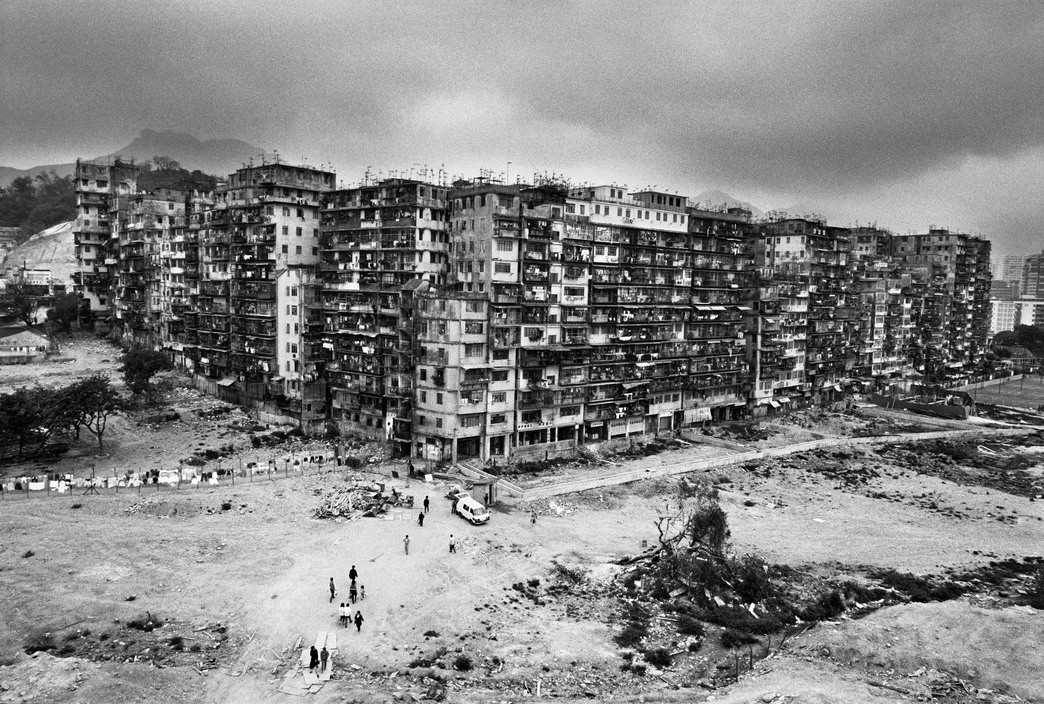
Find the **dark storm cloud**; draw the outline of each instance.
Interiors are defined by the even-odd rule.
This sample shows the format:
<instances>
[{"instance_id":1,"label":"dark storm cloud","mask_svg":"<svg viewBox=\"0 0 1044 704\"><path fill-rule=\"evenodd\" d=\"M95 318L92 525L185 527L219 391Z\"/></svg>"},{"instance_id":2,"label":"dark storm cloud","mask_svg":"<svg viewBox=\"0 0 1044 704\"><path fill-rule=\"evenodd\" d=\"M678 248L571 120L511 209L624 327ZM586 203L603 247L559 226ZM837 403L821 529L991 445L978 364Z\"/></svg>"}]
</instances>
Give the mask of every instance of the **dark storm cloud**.
<instances>
[{"instance_id":1,"label":"dark storm cloud","mask_svg":"<svg viewBox=\"0 0 1044 704\"><path fill-rule=\"evenodd\" d=\"M35 154L102 152L123 145L143 127L184 130L201 137L237 137L293 157L332 161L350 181L365 169L429 163L469 172L514 161L514 173L550 169L595 179L653 178L678 188L719 186L770 199L833 198L839 208L887 203L904 184L937 174L935 190L917 185L940 205L957 200L944 190L947 174L974 160L981 184L1008 159L1024 161L1044 147L1044 10L1039 3L630 3L415 3L400 5L329 2L54 2L7 0L0 7L0 163L36 164Z\"/></svg>"}]
</instances>

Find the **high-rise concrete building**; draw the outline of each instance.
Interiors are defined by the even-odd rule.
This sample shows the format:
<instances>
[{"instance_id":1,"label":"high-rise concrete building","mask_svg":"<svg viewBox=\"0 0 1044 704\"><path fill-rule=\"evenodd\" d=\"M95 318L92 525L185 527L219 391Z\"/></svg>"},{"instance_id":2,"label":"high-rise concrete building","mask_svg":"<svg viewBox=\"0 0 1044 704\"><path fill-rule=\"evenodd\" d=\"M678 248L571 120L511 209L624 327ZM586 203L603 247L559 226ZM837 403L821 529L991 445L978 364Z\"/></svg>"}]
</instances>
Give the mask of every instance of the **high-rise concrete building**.
<instances>
[{"instance_id":1,"label":"high-rise concrete building","mask_svg":"<svg viewBox=\"0 0 1044 704\"><path fill-rule=\"evenodd\" d=\"M990 324L990 241L942 229L932 229L928 233L915 235L897 235L894 239L895 254L907 268L922 270L928 288L920 301L918 320L923 358L918 360L920 368L933 380L956 379L968 375L978 363L986 347Z\"/></svg>"},{"instance_id":2,"label":"high-rise concrete building","mask_svg":"<svg viewBox=\"0 0 1044 704\"><path fill-rule=\"evenodd\" d=\"M389 179L370 185L332 191L325 196L321 229L322 289L321 295L323 356L331 406L331 419L343 429L393 441L399 454L409 452L413 436L411 420L414 395L415 340L412 325L412 297L419 281L429 285L444 285L448 270L447 188L429 183L404 179Z\"/></svg>"},{"instance_id":3,"label":"high-rise concrete building","mask_svg":"<svg viewBox=\"0 0 1044 704\"><path fill-rule=\"evenodd\" d=\"M85 309L95 318L103 320L108 318L113 302L114 276L119 260L118 244L113 241L112 222L119 219L117 195L126 196L136 191L137 170L133 163L114 158L98 160L77 160L74 172L77 214L73 230L77 271L75 277L75 291L83 297Z\"/></svg>"}]
</instances>

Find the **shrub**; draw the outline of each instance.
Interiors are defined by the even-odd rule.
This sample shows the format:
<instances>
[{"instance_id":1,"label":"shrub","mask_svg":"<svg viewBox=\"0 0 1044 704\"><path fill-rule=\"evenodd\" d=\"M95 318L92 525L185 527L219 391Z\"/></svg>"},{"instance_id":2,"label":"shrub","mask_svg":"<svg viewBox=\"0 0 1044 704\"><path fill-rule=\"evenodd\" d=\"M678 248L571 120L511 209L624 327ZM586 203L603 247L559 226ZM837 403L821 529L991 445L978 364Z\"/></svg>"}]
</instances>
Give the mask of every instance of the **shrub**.
<instances>
[{"instance_id":1,"label":"shrub","mask_svg":"<svg viewBox=\"0 0 1044 704\"><path fill-rule=\"evenodd\" d=\"M749 554L732 561L732 568L734 575L734 587L737 594L744 602L753 603L762 601L770 595L771 587L768 577L767 563L759 557Z\"/></svg>"},{"instance_id":2,"label":"shrub","mask_svg":"<svg viewBox=\"0 0 1044 704\"><path fill-rule=\"evenodd\" d=\"M648 627L646 623L642 622L629 622L621 632L614 637L614 641L621 647L628 648L636 647L648 633Z\"/></svg>"},{"instance_id":3,"label":"shrub","mask_svg":"<svg viewBox=\"0 0 1044 704\"><path fill-rule=\"evenodd\" d=\"M641 677L645 675L647 671L647 667L643 664L639 663L635 663L631 665L631 671L636 675Z\"/></svg>"},{"instance_id":4,"label":"shrub","mask_svg":"<svg viewBox=\"0 0 1044 704\"><path fill-rule=\"evenodd\" d=\"M646 661L652 665L660 669L664 669L670 666L673 661L668 650L664 648L655 648L644 651L643 655Z\"/></svg>"},{"instance_id":5,"label":"shrub","mask_svg":"<svg viewBox=\"0 0 1044 704\"><path fill-rule=\"evenodd\" d=\"M30 637L24 648L24 652L29 655L38 652L44 652L54 650L56 646L54 639L49 632L38 632Z\"/></svg>"},{"instance_id":6,"label":"shrub","mask_svg":"<svg viewBox=\"0 0 1044 704\"><path fill-rule=\"evenodd\" d=\"M759 642L757 638L747 633L731 629L726 629L721 636L721 643L724 648L733 648L742 645L751 644Z\"/></svg>"},{"instance_id":7,"label":"shrub","mask_svg":"<svg viewBox=\"0 0 1044 704\"><path fill-rule=\"evenodd\" d=\"M1030 605L1038 609L1044 609L1044 566L1041 566L1036 572L1032 586L1030 590Z\"/></svg>"},{"instance_id":8,"label":"shrub","mask_svg":"<svg viewBox=\"0 0 1044 704\"><path fill-rule=\"evenodd\" d=\"M422 634L426 637L439 637L439 633L437 631L433 630L429 630Z\"/></svg>"},{"instance_id":9,"label":"shrub","mask_svg":"<svg viewBox=\"0 0 1044 704\"><path fill-rule=\"evenodd\" d=\"M176 651L180 651L184 649L184 639L180 636L174 636L169 638L167 642L172 649Z\"/></svg>"},{"instance_id":10,"label":"shrub","mask_svg":"<svg viewBox=\"0 0 1044 704\"><path fill-rule=\"evenodd\" d=\"M461 654L454 659L453 667L458 671L465 672L472 669L472 661L467 655Z\"/></svg>"},{"instance_id":11,"label":"shrub","mask_svg":"<svg viewBox=\"0 0 1044 704\"><path fill-rule=\"evenodd\" d=\"M839 591L836 589L821 595L815 602L802 612L802 619L811 622L829 619L836 617L845 611L845 606L844 599Z\"/></svg>"},{"instance_id":12,"label":"shrub","mask_svg":"<svg viewBox=\"0 0 1044 704\"><path fill-rule=\"evenodd\" d=\"M35 552L31 550L26 550L22 555L23 558L29 558L35 555Z\"/></svg>"},{"instance_id":13,"label":"shrub","mask_svg":"<svg viewBox=\"0 0 1044 704\"><path fill-rule=\"evenodd\" d=\"M678 633L700 637L705 636L705 628L702 622L690 615L686 614L679 615L677 626Z\"/></svg>"}]
</instances>

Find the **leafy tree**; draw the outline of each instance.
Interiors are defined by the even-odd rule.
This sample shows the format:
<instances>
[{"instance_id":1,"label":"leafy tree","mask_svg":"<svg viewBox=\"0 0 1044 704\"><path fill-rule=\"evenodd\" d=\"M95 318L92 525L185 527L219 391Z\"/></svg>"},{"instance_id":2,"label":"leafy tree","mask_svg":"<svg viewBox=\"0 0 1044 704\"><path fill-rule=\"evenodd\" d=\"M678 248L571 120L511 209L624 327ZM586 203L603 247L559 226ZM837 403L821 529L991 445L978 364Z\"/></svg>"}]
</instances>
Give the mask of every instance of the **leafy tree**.
<instances>
[{"instance_id":1,"label":"leafy tree","mask_svg":"<svg viewBox=\"0 0 1044 704\"><path fill-rule=\"evenodd\" d=\"M156 168L152 169L150 163L138 168L137 184L140 189L150 191L162 188L185 191L200 190L204 191L213 190L217 182L217 178L197 170L189 171L185 169L174 159L164 156L157 156L152 158Z\"/></svg>"},{"instance_id":2,"label":"leafy tree","mask_svg":"<svg viewBox=\"0 0 1044 704\"><path fill-rule=\"evenodd\" d=\"M109 417L123 410L124 404L111 385L108 377L96 373L63 389L63 395L75 416L77 431L81 425L97 437L99 446L99 453L104 452L103 439Z\"/></svg>"},{"instance_id":3,"label":"leafy tree","mask_svg":"<svg viewBox=\"0 0 1044 704\"><path fill-rule=\"evenodd\" d=\"M80 296L74 293L70 293L62 296L57 296L54 301L54 306L47 310L47 315L48 319L53 321L60 325L65 332L69 332L71 328L71 324L77 320L81 303Z\"/></svg>"},{"instance_id":4,"label":"leafy tree","mask_svg":"<svg viewBox=\"0 0 1044 704\"><path fill-rule=\"evenodd\" d=\"M39 387L23 388L9 394L0 395L0 407L2 411L0 429L0 445L17 447L17 457L21 458L37 454L47 443L55 433L72 428L76 421L76 411L64 400L63 391Z\"/></svg>"},{"instance_id":5,"label":"leafy tree","mask_svg":"<svg viewBox=\"0 0 1044 704\"><path fill-rule=\"evenodd\" d=\"M28 326L32 326L35 322L35 315L37 307L36 298L31 293L29 286L20 280L8 283L5 289L0 294L0 313L14 316L23 322Z\"/></svg>"},{"instance_id":6,"label":"leafy tree","mask_svg":"<svg viewBox=\"0 0 1044 704\"><path fill-rule=\"evenodd\" d=\"M164 353L140 347L133 347L125 353L121 369L126 385L131 392L136 395L144 394L151 395L152 389L151 378L158 372L171 368L171 362Z\"/></svg>"},{"instance_id":7,"label":"leafy tree","mask_svg":"<svg viewBox=\"0 0 1044 704\"><path fill-rule=\"evenodd\" d=\"M74 219L76 212L76 203L74 183L71 176L59 176L53 172L41 174L34 179L27 176L16 178L9 188L0 193L0 226L19 227L21 230L20 241L24 241L37 232L64 221Z\"/></svg>"},{"instance_id":8,"label":"leafy tree","mask_svg":"<svg viewBox=\"0 0 1044 704\"><path fill-rule=\"evenodd\" d=\"M174 159L168 156L154 156L152 160L153 163L158 170L169 171L179 171L183 169L180 163Z\"/></svg>"}]
</instances>

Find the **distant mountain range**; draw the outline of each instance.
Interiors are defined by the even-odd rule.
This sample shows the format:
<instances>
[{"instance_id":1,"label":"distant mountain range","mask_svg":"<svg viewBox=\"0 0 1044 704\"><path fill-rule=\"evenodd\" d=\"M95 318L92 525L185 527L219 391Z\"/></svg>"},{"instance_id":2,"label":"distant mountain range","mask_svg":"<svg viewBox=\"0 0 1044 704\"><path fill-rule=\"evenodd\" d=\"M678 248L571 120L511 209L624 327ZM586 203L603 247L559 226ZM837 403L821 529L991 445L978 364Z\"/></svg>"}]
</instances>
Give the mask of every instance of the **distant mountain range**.
<instances>
[{"instance_id":1,"label":"distant mountain range","mask_svg":"<svg viewBox=\"0 0 1044 704\"><path fill-rule=\"evenodd\" d=\"M250 159L257 159L263 150L244 141L232 139L220 139L200 140L184 133L150 130L146 129L128 145L101 156L105 157L118 155L127 160L134 159L139 162L148 161L157 156L166 156L176 160L185 168L191 170L198 169L206 173L223 178L240 167ZM7 185L16 178L27 175L31 177L52 171L61 176L74 174L75 163L44 165L23 169L0 166L0 185Z\"/></svg>"}]
</instances>

